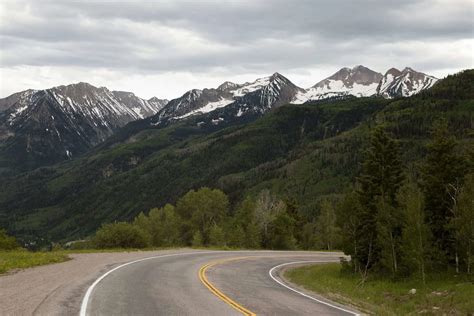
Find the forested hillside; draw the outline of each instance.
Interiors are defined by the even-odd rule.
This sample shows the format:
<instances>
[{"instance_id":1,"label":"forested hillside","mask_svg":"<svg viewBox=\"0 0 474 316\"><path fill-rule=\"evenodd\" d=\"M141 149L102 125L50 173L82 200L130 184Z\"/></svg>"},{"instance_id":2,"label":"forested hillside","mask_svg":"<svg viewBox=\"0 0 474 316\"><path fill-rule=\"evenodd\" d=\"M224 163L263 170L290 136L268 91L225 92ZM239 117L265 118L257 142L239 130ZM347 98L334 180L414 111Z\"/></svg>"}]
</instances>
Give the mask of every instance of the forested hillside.
<instances>
[{"instance_id":1,"label":"forested hillside","mask_svg":"<svg viewBox=\"0 0 474 316\"><path fill-rule=\"evenodd\" d=\"M191 189L207 186L220 189L228 195L230 205L227 211L232 215L245 197L256 198L265 189L292 207L307 222L313 221L320 213L320 201L325 197L337 196L350 188L361 170L360 165L363 153L369 142L369 132L379 125L400 143L401 163L409 170L414 169L426 153L425 145L430 138L433 123L442 117L446 122L450 133L458 139L460 149L473 145L474 88L474 70L469 70L441 81L429 90L411 98L391 100L372 98L321 101L311 104L281 106L254 122L201 128L199 123L209 116L198 116L161 128L140 129L128 126L114 138L84 157L58 165L42 168L3 180L0 186L0 226L26 241L40 237L53 240L73 239L89 235L103 223L131 219L141 212L172 203Z\"/></svg>"}]
</instances>

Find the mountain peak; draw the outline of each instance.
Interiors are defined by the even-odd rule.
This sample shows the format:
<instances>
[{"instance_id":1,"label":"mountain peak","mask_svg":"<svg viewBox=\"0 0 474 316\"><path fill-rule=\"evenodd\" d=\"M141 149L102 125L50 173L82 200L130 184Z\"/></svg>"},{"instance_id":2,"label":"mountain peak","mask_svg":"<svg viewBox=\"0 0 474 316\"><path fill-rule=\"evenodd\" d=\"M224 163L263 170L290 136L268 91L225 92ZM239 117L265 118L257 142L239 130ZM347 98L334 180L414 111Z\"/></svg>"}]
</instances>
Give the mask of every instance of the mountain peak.
<instances>
[{"instance_id":1,"label":"mountain peak","mask_svg":"<svg viewBox=\"0 0 474 316\"><path fill-rule=\"evenodd\" d=\"M225 82L218 86L217 89L217 90L224 91L236 88L240 85L237 84L229 81L225 81Z\"/></svg>"},{"instance_id":2,"label":"mountain peak","mask_svg":"<svg viewBox=\"0 0 474 316\"><path fill-rule=\"evenodd\" d=\"M398 69L393 67L389 69L385 74L385 76L389 75L389 74L393 76L399 76L402 72Z\"/></svg>"},{"instance_id":3,"label":"mountain peak","mask_svg":"<svg viewBox=\"0 0 474 316\"><path fill-rule=\"evenodd\" d=\"M90 90L94 90L103 89L107 89L104 87L97 87L89 83L85 82L78 82L76 83L72 83L70 84L57 86L52 88L53 89L57 88L58 89L78 89L85 90L83 89Z\"/></svg>"},{"instance_id":4,"label":"mountain peak","mask_svg":"<svg viewBox=\"0 0 474 316\"><path fill-rule=\"evenodd\" d=\"M352 68L345 67L341 69L337 72L313 86L313 88L320 88L327 87L332 82L336 81L341 82L338 86L342 86L338 89L348 88L352 88L354 84L365 85L378 84L383 75L368 68L361 65L359 65ZM333 88L327 88L330 90L336 90Z\"/></svg>"},{"instance_id":5,"label":"mountain peak","mask_svg":"<svg viewBox=\"0 0 474 316\"><path fill-rule=\"evenodd\" d=\"M387 98L400 97L405 97L413 95L431 87L435 84L438 79L436 78L417 71L409 67L406 67L401 71L395 68L392 68L387 71L377 88L377 94Z\"/></svg>"}]
</instances>

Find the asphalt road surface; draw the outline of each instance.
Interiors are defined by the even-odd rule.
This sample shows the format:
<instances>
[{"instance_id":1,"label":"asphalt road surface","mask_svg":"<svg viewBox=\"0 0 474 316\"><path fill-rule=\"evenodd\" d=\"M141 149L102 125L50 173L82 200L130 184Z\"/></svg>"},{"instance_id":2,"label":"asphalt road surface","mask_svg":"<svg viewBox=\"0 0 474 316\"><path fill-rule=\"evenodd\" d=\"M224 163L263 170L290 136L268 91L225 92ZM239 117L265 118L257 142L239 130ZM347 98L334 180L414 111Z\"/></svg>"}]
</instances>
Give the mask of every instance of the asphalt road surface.
<instances>
[{"instance_id":1,"label":"asphalt road surface","mask_svg":"<svg viewBox=\"0 0 474 316\"><path fill-rule=\"evenodd\" d=\"M162 255L126 263L113 269L102 275L89 287L81 303L80 315L236 315L356 315L357 312L301 290L281 279L278 275L287 267L311 263L337 262L342 254L338 253L310 252L230 251L222 252L218 251L198 252L189 251L185 253Z\"/></svg>"}]
</instances>

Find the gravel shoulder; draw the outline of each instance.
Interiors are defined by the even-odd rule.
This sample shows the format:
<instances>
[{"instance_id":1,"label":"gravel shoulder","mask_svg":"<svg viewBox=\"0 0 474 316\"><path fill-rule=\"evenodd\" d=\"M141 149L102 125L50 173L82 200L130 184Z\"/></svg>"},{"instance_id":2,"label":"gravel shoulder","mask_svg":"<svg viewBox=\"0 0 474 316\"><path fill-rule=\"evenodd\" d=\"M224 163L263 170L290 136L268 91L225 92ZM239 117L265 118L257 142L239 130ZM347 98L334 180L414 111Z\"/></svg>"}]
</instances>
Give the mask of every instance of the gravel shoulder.
<instances>
[{"instance_id":1,"label":"gravel shoulder","mask_svg":"<svg viewBox=\"0 0 474 316\"><path fill-rule=\"evenodd\" d=\"M78 315L81 301L84 294L90 284L101 275L112 268L126 262L147 257L171 253L190 252L195 252L199 250L183 249L175 250L149 251L123 252L101 253L70 254L71 260L65 262L31 268L0 276L0 312L1 316L18 315Z\"/></svg>"}]
</instances>

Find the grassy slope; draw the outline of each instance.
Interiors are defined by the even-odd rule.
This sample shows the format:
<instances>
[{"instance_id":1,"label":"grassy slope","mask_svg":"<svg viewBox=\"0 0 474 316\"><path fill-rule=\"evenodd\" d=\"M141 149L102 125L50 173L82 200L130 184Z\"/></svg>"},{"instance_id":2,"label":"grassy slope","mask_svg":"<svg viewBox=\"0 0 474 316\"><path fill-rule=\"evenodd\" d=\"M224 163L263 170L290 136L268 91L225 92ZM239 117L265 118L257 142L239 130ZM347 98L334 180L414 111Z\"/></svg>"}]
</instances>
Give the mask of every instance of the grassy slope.
<instances>
[{"instance_id":1,"label":"grassy slope","mask_svg":"<svg viewBox=\"0 0 474 316\"><path fill-rule=\"evenodd\" d=\"M354 306L371 314L382 315L414 315L418 314L437 315L469 315L474 313L474 279L469 280L467 276L457 276L442 274L429 276L426 286L417 280L400 281L396 282L385 279L371 279L363 285L359 284L360 278L356 275L341 272L341 264L325 264L298 268L286 271L285 277L294 283L302 286L334 301ZM410 289L416 289L416 294L409 294Z\"/></svg>"},{"instance_id":2,"label":"grassy slope","mask_svg":"<svg viewBox=\"0 0 474 316\"><path fill-rule=\"evenodd\" d=\"M24 250L2 251L0 249L0 274L2 274L12 270L18 269L22 269L47 264L63 262L69 260L69 258L66 252L32 252Z\"/></svg>"}]
</instances>

